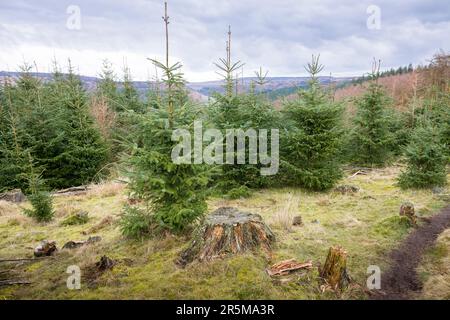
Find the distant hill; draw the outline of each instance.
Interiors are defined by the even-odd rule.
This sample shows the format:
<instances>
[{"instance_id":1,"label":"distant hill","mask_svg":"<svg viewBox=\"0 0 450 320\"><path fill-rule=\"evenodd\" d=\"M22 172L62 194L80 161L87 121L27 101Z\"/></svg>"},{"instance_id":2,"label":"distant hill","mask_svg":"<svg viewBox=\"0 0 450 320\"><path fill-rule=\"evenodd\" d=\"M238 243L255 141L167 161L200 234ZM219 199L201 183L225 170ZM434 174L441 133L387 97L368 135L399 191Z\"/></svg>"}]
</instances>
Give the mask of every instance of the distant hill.
<instances>
[{"instance_id":1,"label":"distant hill","mask_svg":"<svg viewBox=\"0 0 450 320\"><path fill-rule=\"evenodd\" d=\"M268 97L273 100L293 93L299 88L306 86L309 79L308 77L268 77L266 83L262 91L267 93ZM224 93L224 81L205 81L203 82L191 82L186 84L193 98L198 101L205 101L215 92ZM87 76L79 76L86 90L90 91L94 91L101 78ZM320 84L327 85L334 82L336 84L349 82L357 77L319 77ZM246 77L237 80L237 88L239 92L243 92L248 91L252 82L257 79L254 77ZM142 96L154 82L142 81L134 81L133 84ZM6 78L16 79L20 76L20 72L14 72L0 71L0 81ZM49 81L53 78L51 73L31 73L32 75L45 81ZM120 89L121 82L117 81Z\"/></svg>"}]
</instances>

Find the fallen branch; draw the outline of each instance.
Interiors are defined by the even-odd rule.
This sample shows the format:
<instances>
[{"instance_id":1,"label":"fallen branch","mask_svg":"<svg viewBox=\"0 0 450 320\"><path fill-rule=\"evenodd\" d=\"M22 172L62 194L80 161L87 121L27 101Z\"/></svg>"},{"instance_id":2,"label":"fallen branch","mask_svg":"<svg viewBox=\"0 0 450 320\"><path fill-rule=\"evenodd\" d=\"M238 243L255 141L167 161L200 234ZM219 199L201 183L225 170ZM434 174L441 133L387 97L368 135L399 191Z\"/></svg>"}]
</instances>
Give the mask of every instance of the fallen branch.
<instances>
[{"instance_id":1,"label":"fallen branch","mask_svg":"<svg viewBox=\"0 0 450 320\"><path fill-rule=\"evenodd\" d=\"M40 260L48 257L40 257L38 258L25 258L9 259L0 259L0 263L7 262L14 262L29 261Z\"/></svg>"},{"instance_id":2,"label":"fallen branch","mask_svg":"<svg viewBox=\"0 0 450 320\"><path fill-rule=\"evenodd\" d=\"M296 271L302 269L308 269L308 270L313 268L312 262L310 261L303 263L296 262L295 259L288 259L290 260L285 260L275 264L266 270L269 276L274 276L285 275L294 271Z\"/></svg>"},{"instance_id":3,"label":"fallen branch","mask_svg":"<svg viewBox=\"0 0 450 320\"><path fill-rule=\"evenodd\" d=\"M357 171L348 178L352 178L358 175L367 175L367 173L365 171L359 170Z\"/></svg>"},{"instance_id":4,"label":"fallen branch","mask_svg":"<svg viewBox=\"0 0 450 320\"><path fill-rule=\"evenodd\" d=\"M18 285L27 285L32 283L28 281L16 280L3 280L5 281L0 281L0 286Z\"/></svg>"},{"instance_id":5,"label":"fallen branch","mask_svg":"<svg viewBox=\"0 0 450 320\"><path fill-rule=\"evenodd\" d=\"M89 187L87 186L80 186L76 187L72 187L65 189L59 190L52 193L53 196L75 195L81 195L86 193L89 189Z\"/></svg>"}]
</instances>

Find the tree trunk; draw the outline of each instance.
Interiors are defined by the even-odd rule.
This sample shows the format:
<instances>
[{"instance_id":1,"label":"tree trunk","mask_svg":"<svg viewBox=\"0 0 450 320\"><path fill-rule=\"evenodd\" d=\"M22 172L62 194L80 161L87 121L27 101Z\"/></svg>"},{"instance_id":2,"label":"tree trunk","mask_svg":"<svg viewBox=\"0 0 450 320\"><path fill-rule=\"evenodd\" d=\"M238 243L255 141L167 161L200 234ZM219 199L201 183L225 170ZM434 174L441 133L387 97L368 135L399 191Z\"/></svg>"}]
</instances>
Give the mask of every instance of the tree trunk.
<instances>
[{"instance_id":1,"label":"tree trunk","mask_svg":"<svg viewBox=\"0 0 450 320\"><path fill-rule=\"evenodd\" d=\"M319 270L320 276L332 289L342 289L346 287L350 281L346 268L347 257L347 253L344 249L339 246L332 246L329 250L324 266Z\"/></svg>"},{"instance_id":2,"label":"tree trunk","mask_svg":"<svg viewBox=\"0 0 450 320\"><path fill-rule=\"evenodd\" d=\"M218 209L206 217L202 225L195 231L193 240L188 248L181 253L177 263L183 266L195 260L202 261L209 260L231 254L237 254L258 248L262 248L267 254L270 254L271 244L275 239L274 235L267 225L263 222L261 216L254 214L239 211L235 208L228 207L224 207Z\"/></svg>"}]
</instances>

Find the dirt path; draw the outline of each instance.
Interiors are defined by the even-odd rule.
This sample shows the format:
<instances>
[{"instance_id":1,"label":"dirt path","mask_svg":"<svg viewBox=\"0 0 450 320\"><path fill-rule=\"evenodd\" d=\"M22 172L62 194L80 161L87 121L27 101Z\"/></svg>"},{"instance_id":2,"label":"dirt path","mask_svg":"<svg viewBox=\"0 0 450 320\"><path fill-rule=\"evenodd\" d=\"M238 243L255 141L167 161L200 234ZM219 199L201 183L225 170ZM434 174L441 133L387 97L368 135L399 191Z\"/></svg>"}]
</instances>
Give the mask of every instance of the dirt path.
<instances>
[{"instance_id":1,"label":"dirt path","mask_svg":"<svg viewBox=\"0 0 450 320\"><path fill-rule=\"evenodd\" d=\"M412 232L402 243L399 247L390 253L391 266L389 270L382 275L381 284L381 293L371 297L375 299L407 299L411 298L411 294L416 293L421 290L422 284L418 278L416 270L426 249L432 246L439 235L441 233L450 226L450 204L437 214L430 218L430 221L421 226Z\"/></svg>"}]
</instances>

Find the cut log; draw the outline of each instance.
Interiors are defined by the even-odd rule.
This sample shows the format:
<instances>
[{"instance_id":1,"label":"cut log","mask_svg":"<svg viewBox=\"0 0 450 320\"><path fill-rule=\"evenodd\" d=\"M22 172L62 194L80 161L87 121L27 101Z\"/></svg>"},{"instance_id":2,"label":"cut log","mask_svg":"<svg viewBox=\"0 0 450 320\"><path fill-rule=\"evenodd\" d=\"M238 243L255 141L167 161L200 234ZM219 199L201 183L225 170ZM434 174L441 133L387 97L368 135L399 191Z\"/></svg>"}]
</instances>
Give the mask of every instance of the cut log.
<instances>
[{"instance_id":1,"label":"cut log","mask_svg":"<svg viewBox=\"0 0 450 320\"><path fill-rule=\"evenodd\" d=\"M98 242L102 240L102 238L98 236L92 236L94 237L90 237L85 241L70 241L64 244L65 245L61 248L64 249L75 249L80 247Z\"/></svg>"},{"instance_id":2,"label":"cut log","mask_svg":"<svg viewBox=\"0 0 450 320\"><path fill-rule=\"evenodd\" d=\"M271 230L263 221L260 215L239 211L238 209L230 207L222 207L207 216L202 224L194 233L194 237L189 247L181 253L180 258L176 261L179 265L183 266L195 260L203 261L225 256L231 254L236 254L246 252L258 248L262 248L266 254L270 255L271 245L274 241L275 237Z\"/></svg>"},{"instance_id":3,"label":"cut log","mask_svg":"<svg viewBox=\"0 0 450 320\"><path fill-rule=\"evenodd\" d=\"M79 195L84 195L89 189L89 187L87 186L80 186L76 187L72 187L65 189L59 190L52 193L53 196L60 196Z\"/></svg>"},{"instance_id":4,"label":"cut log","mask_svg":"<svg viewBox=\"0 0 450 320\"><path fill-rule=\"evenodd\" d=\"M104 272L104 271L112 269L116 263L115 261L106 256L102 256L100 260L96 263L96 267L99 272Z\"/></svg>"},{"instance_id":5,"label":"cut log","mask_svg":"<svg viewBox=\"0 0 450 320\"><path fill-rule=\"evenodd\" d=\"M20 189L15 189L4 193L0 193L0 200L8 201L9 202L18 203L26 201L26 197L22 192Z\"/></svg>"},{"instance_id":6,"label":"cut log","mask_svg":"<svg viewBox=\"0 0 450 320\"><path fill-rule=\"evenodd\" d=\"M313 268L312 262L310 261L304 263L300 263L298 262L294 259L288 259L290 260L285 260L275 264L266 270L269 276L281 276L286 275L292 272L299 271L297 270L305 269L309 270Z\"/></svg>"},{"instance_id":7,"label":"cut log","mask_svg":"<svg viewBox=\"0 0 450 320\"><path fill-rule=\"evenodd\" d=\"M25 258L9 259L0 259L0 263L11 262L17 262L32 261L36 261L41 259L41 258L47 258L45 257L37 258Z\"/></svg>"},{"instance_id":8,"label":"cut log","mask_svg":"<svg viewBox=\"0 0 450 320\"><path fill-rule=\"evenodd\" d=\"M332 246L329 250L324 266L321 268L319 268L319 272L320 276L326 283L329 286L334 290L338 289L342 289L346 287L350 282L350 278L347 272L346 266L347 260L347 253L344 249L339 246Z\"/></svg>"},{"instance_id":9,"label":"cut log","mask_svg":"<svg viewBox=\"0 0 450 320\"><path fill-rule=\"evenodd\" d=\"M357 171L350 176L349 178L352 178L358 175L367 175L367 174L366 172L362 170L359 170Z\"/></svg>"},{"instance_id":10,"label":"cut log","mask_svg":"<svg viewBox=\"0 0 450 320\"><path fill-rule=\"evenodd\" d=\"M0 287L4 286L19 285L27 285L31 284L31 282L22 280L0 280Z\"/></svg>"}]
</instances>

